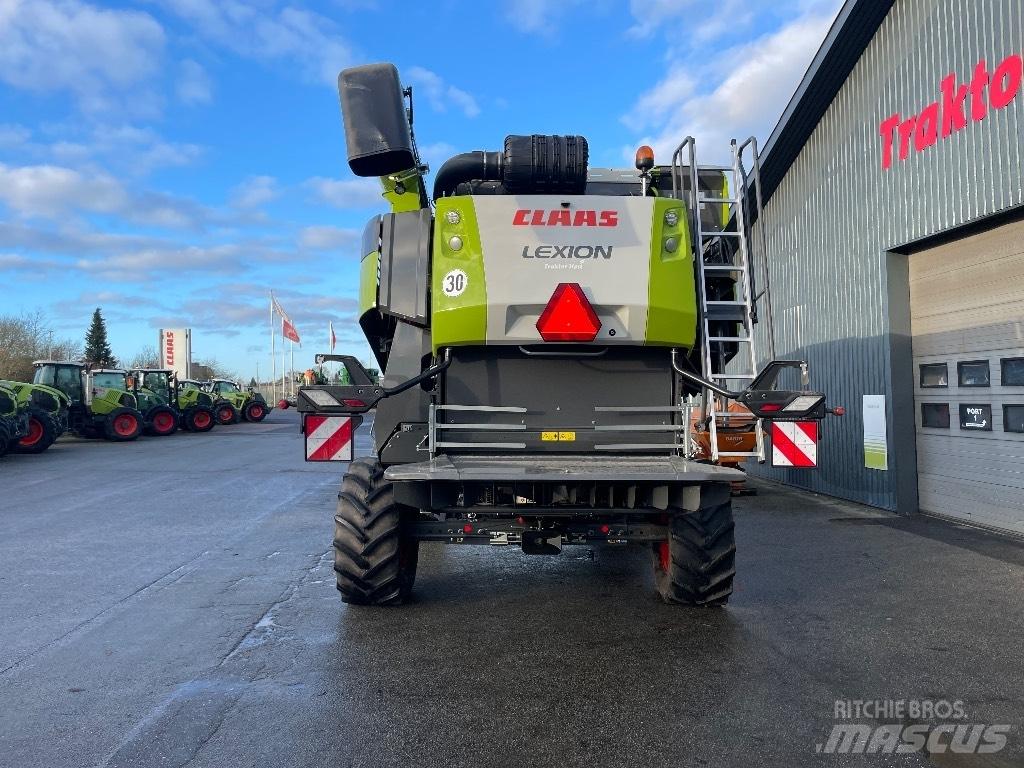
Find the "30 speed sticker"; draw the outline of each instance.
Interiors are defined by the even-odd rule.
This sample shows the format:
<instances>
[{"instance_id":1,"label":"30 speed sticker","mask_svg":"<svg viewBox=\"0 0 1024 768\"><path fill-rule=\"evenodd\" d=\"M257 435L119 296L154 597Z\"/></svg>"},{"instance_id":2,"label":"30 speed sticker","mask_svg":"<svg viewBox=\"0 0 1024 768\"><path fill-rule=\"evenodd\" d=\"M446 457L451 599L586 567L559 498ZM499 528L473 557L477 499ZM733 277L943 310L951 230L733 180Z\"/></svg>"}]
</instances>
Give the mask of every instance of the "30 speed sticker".
<instances>
[{"instance_id":1,"label":"30 speed sticker","mask_svg":"<svg viewBox=\"0 0 1024 768\"><path fill-rule=\"evenodd\" d=\"M465 291L468 285L468 277L464 271L460 269L454 269L445 274L442 280L442 291L446 297L458 297Z\"/></svg>"}]
</instances>

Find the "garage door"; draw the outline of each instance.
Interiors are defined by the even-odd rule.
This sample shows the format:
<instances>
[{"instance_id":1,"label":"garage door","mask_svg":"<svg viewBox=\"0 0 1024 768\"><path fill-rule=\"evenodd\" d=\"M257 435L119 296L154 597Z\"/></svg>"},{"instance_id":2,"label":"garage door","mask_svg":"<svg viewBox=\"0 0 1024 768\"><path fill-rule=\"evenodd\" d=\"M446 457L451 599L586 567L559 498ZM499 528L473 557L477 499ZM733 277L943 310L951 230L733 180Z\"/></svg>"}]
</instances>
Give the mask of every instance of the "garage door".
<instances>
[{"instance_id":1,"label":"garage door","mask_svg":"<svg viewBox=\"0 0 1024 768\"><path fill-rule=\"evenodd\" d=\"M1007 225L910 256L911 314L914 362L920 509L1024 535L1024 222Z\"/></svg>"}]
</instances>

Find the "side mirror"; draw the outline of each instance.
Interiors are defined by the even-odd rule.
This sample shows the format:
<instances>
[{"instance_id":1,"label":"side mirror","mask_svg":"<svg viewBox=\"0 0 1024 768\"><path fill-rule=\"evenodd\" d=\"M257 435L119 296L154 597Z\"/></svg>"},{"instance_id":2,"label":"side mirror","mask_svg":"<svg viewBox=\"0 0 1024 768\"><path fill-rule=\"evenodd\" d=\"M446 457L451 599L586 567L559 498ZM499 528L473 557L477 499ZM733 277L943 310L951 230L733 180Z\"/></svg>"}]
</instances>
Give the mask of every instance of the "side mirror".
<instances>
[{"instance_id":1,"label":"side mirror","mask_svg":"<svg viewBox=\"0 0 1024 768\"><path fill-rule=\"evenodd\" d=\"M346 139L348 164L356 176L370 177L384 176L415 168L416 164L411 128L397 69L390 63L378 63L346 69L339 74L338 84Z\"/></svg>"}]
</instances>

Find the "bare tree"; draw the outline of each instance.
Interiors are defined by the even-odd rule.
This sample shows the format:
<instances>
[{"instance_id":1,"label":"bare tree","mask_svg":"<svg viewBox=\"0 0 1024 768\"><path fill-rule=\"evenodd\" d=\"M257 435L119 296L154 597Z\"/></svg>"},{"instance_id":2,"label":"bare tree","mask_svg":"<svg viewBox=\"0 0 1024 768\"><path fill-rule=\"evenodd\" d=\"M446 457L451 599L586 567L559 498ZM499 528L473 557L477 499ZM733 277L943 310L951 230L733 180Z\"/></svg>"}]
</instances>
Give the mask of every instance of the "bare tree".
<instances>
[{"instance_id":1,"label":"bare tree","mask_svg":"<svg viewBox=\"0 0 1024 768\"><path fill-rule=\"evenodd\" d=\"M209 379L219 378L221 379L236 380L238 376L237 372L220 363L216 358L208 357L206 358L198 359L193 362L193 372L198 378ZM201 377L198 372L203 374Z\"/></svg>"},{"instance_id":2,"label":"bare tree","mask_svg":"<svg viewBox=\"0 0 1024 768\"><path fill-rule=\"evenodd\" d=\"M73 359L81 355L81 346L74 341L56 338L51 326L41 311L19 315L8 315L0 316L0 379L30 381L33 375L32 361L39 359Z\"/></svg>"},{"instance_id":3,"label":"bare tree","mask_svg":"<svg viewBox=\"0 0 1024 768\"><path fill-rule=\"evenodd\" d=\"M160 357L156 348L151 345L147 345L135 353L135 355L130 359L129 368L160 368Z\"/></svg>"}]
</instances>

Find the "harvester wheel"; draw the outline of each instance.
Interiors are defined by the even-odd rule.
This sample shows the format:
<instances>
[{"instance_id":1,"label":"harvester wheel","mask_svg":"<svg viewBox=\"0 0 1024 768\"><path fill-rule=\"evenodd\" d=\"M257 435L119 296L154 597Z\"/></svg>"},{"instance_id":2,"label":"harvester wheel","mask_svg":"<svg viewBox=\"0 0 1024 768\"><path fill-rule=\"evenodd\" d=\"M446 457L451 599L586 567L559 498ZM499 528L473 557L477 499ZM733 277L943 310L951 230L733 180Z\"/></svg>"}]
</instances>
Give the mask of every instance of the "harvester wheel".
<instances>
[{"instance_id":1,"label":"harvester wheel","mask_svg":"<svg viewBox=\"0 0 1024 768\"><path fill-rule=\"evenodd\" d=\"M256 423L261 422L267 417L267 408L264 403L257 401L253 401L246 405L243 413L244 417L247 421Z\"/></svg>"},{"instance_id":2,"label":"harvester wheel","mask_svg":"<svg viewBox=\"0 0 1024 768\"><path fill-rule=\"evenodd\" d=\"M415 514L415 510L395 502L393 485L384 479L384 469L375 458L360 458L353 461L343 479L335 520L334 561L338 589L345 603L361 605L397 605L410 599L418 561L418 541L402 532L402 520Z\"/></svg>"},{"instance_id":3,"label":"harvester wheel","mask_svg":"<svg viewBox=\"0 0 1024 768\"><path fill-rule=\"evenodd\" d=\"M693 512L670 509L669 539L654 545L654 565L658 592L665 602L693 606L709 607L726 605L732 592L735 569L734 524L730 499Z\"/></svg>"},{"instance_id":4,"label":"harvester wheel","mask_svg":"<svg viewBox=\"0 0 1024 768\"><path fill-rule=\"evenodd\" d=\"M31 407L29 413L28 433L24 436L11 447L14 452L29 454L38 454L46 450L55 442L58 432L58 428L50 414L42 409Z\"/></svg>"},{"instance_id":5,"label":"harvester wheel","mask_svg":"<svg viewBox=\"0 0 1024 768\"><path fill-rule=\"evenodd\" d=\"M135 440L142 433L142 422L137 411L127 408L118 408L109 413L104 422L105 437L109 440L119 442Z\"/></svg>"},{"instance_id":6,"label":"harvester wheel","mask_svg":"<svg viewBox=\"0 0 1024 768\"><path fill-rule=\"evenodd\" d=\"M148 413L148 420L149 426L146 431L149 434L156 436L165 436L173 434L178 429L178 417L175 411L169 407L165 406L156 406Z\"/></svg>"},{"instance_id":7,"label":"harvester wheel","mask_svg":"<svg viewBox=\"0 0 1024 768\"><path fill-rule=\"evenodd\" d=\"M209 431L216 425L216 418L212 409L206 406L195 406L185 411L183 415L183 427L189 431L200 433Z\"/></svg>"},{"instance_id":8,"label":"harvester wheel","mask_svg":"<svg viewBox=\"0 0 1024 768\"><path fill-rule=\"evenodd\" d=\"M224 402L215 406L215 411L217 422L221 425L225 425L237 423L238 419L238 412L232 404Z\"/></svg>"}]
</instances>

